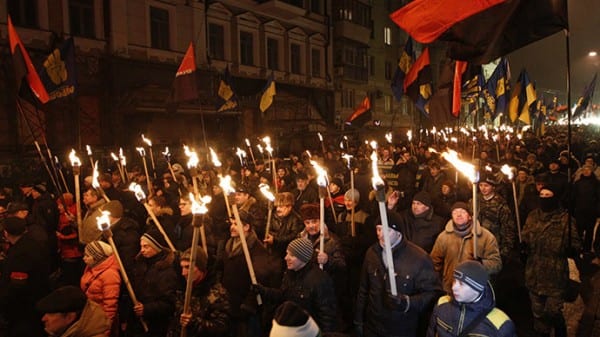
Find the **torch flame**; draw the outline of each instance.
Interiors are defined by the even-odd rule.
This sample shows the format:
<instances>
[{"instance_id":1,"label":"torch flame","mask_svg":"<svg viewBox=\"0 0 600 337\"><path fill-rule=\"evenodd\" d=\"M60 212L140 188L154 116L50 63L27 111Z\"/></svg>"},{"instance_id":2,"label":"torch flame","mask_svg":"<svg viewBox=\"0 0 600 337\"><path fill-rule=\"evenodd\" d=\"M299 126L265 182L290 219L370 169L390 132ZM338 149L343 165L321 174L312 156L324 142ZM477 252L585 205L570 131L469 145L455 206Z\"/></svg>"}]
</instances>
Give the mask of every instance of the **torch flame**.
<instances>
[{"instance_id":1,"label":"torch flame","mask_svg":"<svg viewBox=\"0 0 600 337\"><path fill-rule=\"evenodd\" d=\"M235 192L235 190L231 185L231 177L228 175L224 177L220 175L219 176L220 180L219 185L222 189L224 194L227 195L228 195Z\"/></svg>"},{"instance_id":2,"label":"torch flame","mask_svg":"<svg viewBox=\"0 0 600 337\"><path fill-rule=\"evenodd\" d=\"M166 157L170 157L170 153L169 148L170 147L166 146L164 152L161 153Z\"/></svg>"},{"instance_id":3,"label":"torch flame","mask_svg":"<svg viewBox=\"0 0 600 337\"><path fill-rule=\"evenodd\" d=\"M260 153L263 154L263 146L262 148L261 144L258 144L256 145Z\"/></svg>"},{"instance_id":4,"label":"torch flame","mask_svg":"<svg viewBox=\"0 0 600 337\"><path fill-rule=\"evenodd\" d=\"M250 142L248 138L245 138L245 142L247 146L247 147L251 147L251 146Z\"/></svg>"},{"instance_id":5,"label":"torch flame","mask_svg":"<svg viewBox=\"0 0 600 337\"><path fill-rule=\"evenodd\" d=\"M191 150L190 149L188 146L184 145L184 150L186 157L187 155L189 159L187 163L188 168L193 168L197 167L198 163L199 163L199 159L195 151Z\"/></svg>"},{"instance_id":6,"label":"torch flame","mask_svg":"<svg viewBox=\"0 0 600 337\"><path fill-rule=\"evenodd\" d=\"M269 136L266 136L262 139L265 144L265 149L268 153L270 157L271 156L273 151L273 148L271 146L271 140Z\"/></svg>"},{"instance_id":7,"label":"torch flame","mask_svg":"<svg viewBox=\"0 0 600 337\"><path fill-rule=\"evenodd\" d=\"M513 171L509 165L505 164L501 167L501 172L507 176L509 180L512 180L513 178Z\"/></svg>"},{"instance_id":8,"label":"torch flame","mask_svg":"<svg viewBox=\"0 0 600 337\"><path fill-rule=\"evenodd\" d=\"M97 226L99 230L103 231L107 230L110 226L110 220L109 215L110 217L110 211L105 210L101 210L102 215L98 217L96 217L97 222Z\"/></svg>"},{"instance_id":9,"label":"torch flame","mask_svg":"<svg viewBox=\"0 0 600 337\"><path fill-rule=\"evenodd\" d=\"M453 150L449 149L446 151L441 153L441 157L443 158L455 167L459 171L463 173L472 183L476 183L478 180L478 175L475 169L475 166L469 163L462 161L458 158L458 153ZM431 152L438 153L435 149L429 147L429 151Z\"/></svg>"},{"instance_id":10,"label":"torch flame","mask_svg":"<svg viewBox=\"0 0 600 337\"><path fill-rule=\"evenodd\" d=\"M215 167L221 167L222 165L222 164L219 159L217 154L216 153L213 149L209 147L209 150L211 155L211 159Z\"/></svg>"},{"instance_id":11,"label":"torch flame","mask_svg":"<svg viewBox=\"0 0 600 337\"><path fill-rule=\"evenodd\" d=\"M72 166L81 166L81 162L79 158L78 158L74 149L73 148L69 155L69 158L71 162Z\"/></svg>"},{"instance_id":12,"label":"torch flame","mask_svg":"<svg viewBox=\"0 0 600 337\"><path fill-rule=\"evenodd\" d=\"M117 155L113 152L110 153L112 154L110 154L112 158L114 161L118 161L119 159Z\"/></svg>"},{"instance_id":13,"label":"torch flame","mask_svg":"<svg viewBox=\"0 0 600 337\"><path fill-rule=\"evenodd\" d=\"M145 157L146 153L145 154L145 149L142 147L136 147L136 149L140 155L140 156Z\"/></svg>"},{"instance_id":14,"label":"torch flame","mask_svg":"<svg viewBox=\"0 0 600 337\"><path fill-rule=\"evenodd\" d=\"M385 134L385 137L388 143L392 143L392 132L389 132Z\"/></svg>"},{"instance_id":15,"label":"torch flame","mask_svg":"<svg viewBox=\"0 0 600 337\"><path fill-rule=\"evenodd\" d=\"M192 214L205 214L209 211L206 205L211 202L211 197L209 196L204 196L199 198L199 203L194 196L194 194L190 192L189 195L189 199L191 200L192 204L192 209L191 207Z\"/></svg>"},{"instance_id":16,"label":"torch flame","mask_svg":"<svg viewBox=\"0 0 600 337\"><path fill-rule=\"evenodd\" d=\"M236 150L236 155L237 155L241 158L246 158L246 151L242 150L241 148L237 147Z\"/></svg>"},{"instance_id":17,"label":"torch flame","mask_svg":"<svg viewBox=\"0 0 600 337\"><path fill-rule=\"evenodd\" d=\"M121 148L119 148L119 157L121 161L121 165L124 166L126 166L126 158L123 154L123 149Z\"/></svg>"},{"instance_id":18,"label":"torch flame","mask_svg":"<svg viewBox=\"0 0 600 337\"><path fill-rule=\"evenodd\" d=\"M144 142L150 147L152 147L152 143L151 140L145 137L143 133L141 136L143 142Z\"/></svg>"},{"instance_id":19,"label":"torch flame","mask_svg":"<svg viewBox=\"0 0 600 337\"><path fill-rule=\"evenodd\" d=\"M138 184L134 182L132 182L129 186L129 190L134 192L135 195L138 201L144 200L146 197L146 196L141 186L141 185Z\"/></svg>"},{"instance_id":20,"label":"torch flame","mask_svg":"<svg viewBox=\"0 0 600 337\"><path fill-rule=\"evenodd\" d=\"M272 202L275 200L275 196L273 194L269 189L269 185L267 184L260 184L259 187L260 190L263 195L266 198L270 201Z\"/></svg>"},{"instance_id":21,"label":"torch flame","mask_svg":"<svg viewBox=\"0 0 600 337\"><path fill-rule=\"evenodd\" d=\"M377 164L378 160L377 152L378 151L374 150L371 155L370 158L372 162L372 175L373 173L372 180L372 184L373 188L377 190L379 186L385 185L384 184L384 182L380 176L379 173Z\"/></svg>"},{"instance_id":22,"label":"torch flame","mask_svg":"<svg viewBox=\"0 0 600 337\"><path fill-rule=\"evenodd\" d=\"M321 133L319 131L317 134L320 141L322 142L323 141L323 137Z\"/></svg>"},{"instance_id":23,"label":"torch flame","mask_svg":"<svg viewBox=\"0 0 600 337\"><path fill-rule=\"evenodd\" d=\"M412 130L408 130L406 134L409 142L412 140Z\"/></svg>"},{"instance_id":24,"label":"torch flame","mask_svg":"<svg viewBox=\"0 0 600 337\"><path fill-rule=\"evenodd\" d=\"M376 150L378 145L376 141L375 140L371 140L373 141L369 141L371 142L369 143L372 149L375 150Z\"/></svg>"},{"instance_id":25,"label":"torch flame","mask_svg":"<svg viewBox=\"0 0 600 337\"><path fill-rule=\"evenodd\" d=\"M86 145L86 149L88 156L91 156L92 155L92 151L90 145Z\"/></svg>"},{"instance_id":26,"label":"torch flame","mask_svg":"<svg viewBox=\"0 0 600 337\"><path fill-rule=\"evenodd\" d=\"M485 171L490 172L494 171L493 170L492 168L489 164L484 167Z\"/></svg>"},{"instance_id":27,"label":"torch flame","mask_svg":"<svg viewBox=\"0 0 600 337\"><path fill-rule=\"evenodd\" d=\"M94 164L94 168L92 176L92 187L96 188L96 189L100 187L100 185L98 181L99 174L98 171L98 162L97 160Z\"/></svg>"},{"instance_id":28,"label":"torch flame","mask_svg":"<svg viewBox=\"0 0 600 337\"><path fill-rule=\"evenodd\" d=\"M348 154L343 154L341 157L347 161L348 170L349 169L351 168L351 160L353 157L352 155Z\"/></svg>"},{"instance_id":29,"label":"torch flame","mask_svg":"<svg viewBox=\"0 0 600 337\"><path fill-rule=\"evenodd\" d=\"M313 160L310 160L310 162L313 166L317 175L317 184L322 187L326 187L327 185L327 173L323 168L319 166L317 162Z\"/></svg>"}]
</instances>

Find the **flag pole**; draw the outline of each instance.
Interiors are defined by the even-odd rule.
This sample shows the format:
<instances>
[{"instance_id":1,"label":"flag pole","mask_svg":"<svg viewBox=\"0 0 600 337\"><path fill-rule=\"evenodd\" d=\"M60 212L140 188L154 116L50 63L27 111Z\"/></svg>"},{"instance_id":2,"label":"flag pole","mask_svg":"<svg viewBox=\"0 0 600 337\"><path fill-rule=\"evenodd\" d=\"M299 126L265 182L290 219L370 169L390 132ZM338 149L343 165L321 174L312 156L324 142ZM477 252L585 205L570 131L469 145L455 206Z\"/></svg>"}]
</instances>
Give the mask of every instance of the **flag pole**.
<instances>
[{"instance_id":1,"label":"flag pole","mask_svg":"<svg viewBox=\"0 0 600 337\"><path fill-rule=\"evenodd\" d=\"M567 177L569 185L572 183L571 171L572 155L571 157L572 130L571 121L572 117L571 104L571 88L570 79L571 75L570 52L570 33L568 29L565 29L566 63L566 83L567 105L567 148L568 154ZM569 249L571 245L571 218L570 205L567 205L567 225L568 239L567 243ZM569 204L571 203L571 194L570 189L567 189L566 196ZM567 19L568 17L568 1L567 3Z\"/></svg>"}]
</instances>

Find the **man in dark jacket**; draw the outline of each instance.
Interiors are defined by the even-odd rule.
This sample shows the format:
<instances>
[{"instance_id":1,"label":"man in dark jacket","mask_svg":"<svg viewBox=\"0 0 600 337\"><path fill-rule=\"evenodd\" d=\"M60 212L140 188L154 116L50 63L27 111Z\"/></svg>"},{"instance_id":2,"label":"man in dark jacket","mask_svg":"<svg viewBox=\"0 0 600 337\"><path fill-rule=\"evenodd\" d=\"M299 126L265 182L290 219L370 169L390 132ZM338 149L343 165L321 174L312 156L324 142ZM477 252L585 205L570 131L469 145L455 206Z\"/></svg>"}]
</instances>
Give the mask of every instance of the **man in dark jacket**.
<instances>
[{"instance_id":1,"label":"man in dark jacket","mask_svg":"<svg viewBox=\"0 0 600 337\"><path fill-rule=\"evenodd\" d=\"M285 258L287 268L280 288L269 288L262 285L257 285L252 288L262 296L264 300L277 304L286 301L291 301L296 303L309 313L315 320L323 332L335 332L337 328L336 318L337 316L337 307L334 288L330 277L315 264L311 262L314 253L313 246L310 240L306 238L298 238L289 243L287 250L287 254Z\"/></svg>"},{"instance_id":2,"label":"man in dark jacket","mask_svg":"<svg viewBox=\"0 0 600 337\"><path fill-rule=\"evenodd\" d=\"M454 282L452 288L453 296L447 295L439 299L431 317L427 337L452 337L463 334L473 336L516 337L515 325L505 313L495 307L495 302L491 286L488 281L488 273L479 262L469 260L458 264L454 272Z\"/></svg>"},{"instance_id":3,"label":"man in dark jacket","mask_svg":"<svg viewBox=\"0 0 600 337\"><path fill-rule=\"evenodd\" d=\"M136 317L131 319L128 323L128 329L132 336L161 337L166 336L169 320L175 308L175 293L178 288L179 278L174 266L174 253L169 250L164 238L160 232L151 231L143 235L140 239L140 252L136 258L133 272L132 283L138 302L133 308ZM145 335L139 323L141 318L147 323L149 331Z\"/></svg>"},{"instance_id":4,"label":"man in dark jacket","mask_svg":"<svg viewBox=\"0 0 600 337\"><path fill-rule=\"evenodd\" d=\"M227 292L220 282L217 281L214 274L209 274L207 266L207 257L202 247L198 247L196 253L194 266L190 266L191 253L191 249L186 250L181 256L180 260L181 274L187 281L189 272L193 267L193 285L190 303L189 313L183 313L185 297L184 291L177 291L176 304L176 309L169 328L168 337L173 337L180 336L182 326L187 330L187 336L192 337L199 336L222 337L228 336L230 321L230 308L229 297Z\"/></svg>"},{"instance_id":5,"label":"man in dark jacket","mask_svg":"<svg viewBox=\"0 0 600 337\"><path fill-rule=\"evenodd\" d=\"M40 313L35 310L34 306L37 301L48 293L49 289L48 279L49 275L49 264L44 251L39 249L38 244L26 233L26 221L17 217L11 217L3 220L2 225L4 229L4 237L11 245L3 262L2 272L0 276L0 311L8 324L6 332L0 332L3 336L12 337L21 337L40 336L43 332Z\"/></svg>"},{"instance_id":6,"label":"man in dark jacket","mask_svg":"<svg viewBox=\"0 0 600 337\"><path fill-rule=\"evenodd\" d=\"M403 221L400 228L405 238L420 247L428 253L430 253L437 237L444 227L445 223L444 219L434 213L432 203L432 199L429 193L424 191L420 191L413 197L410 209L405 210L400 213Z\"/></svg>"},{"instance_id":7,"label":"man in dark jacket","mask_svg":"<svg viewBox=\"0 0 600 337\"><path fill-rule=\"evenodd\" d=\"M272 254L281 261L284 257L286 253L286 249L289 243L298 236L300 232L304 229L303 222L299 214L293 209L294 203L294 197L292 193L288 192L278 193L274 202L275 211L271 218L270 229L264 240L264 241L271 249Z\"/></svg>"},{"instance_id":8,"label":"man in dark jacket","mask_svg":"<svg viewBox=\"0 0 600 337\"><path fill-rule=\"evenodd\" d=\"M355 330L358 336L377 337L405 336L410 337L416 336L420 315L431 307L436 299L442 292L441 283L430 258L422 249L405 239L400 231L399 225L402 220L398 214L393 212L388 212L387 216L389 227L388 233L393 257L397 295L391 295L390 288L389 273L385 264L384 237L381 221L376 221L378 242L370 247L366 254L361 275L361 282L357 296L356 309L354 320Z\"/></svg>"}]
</instances>

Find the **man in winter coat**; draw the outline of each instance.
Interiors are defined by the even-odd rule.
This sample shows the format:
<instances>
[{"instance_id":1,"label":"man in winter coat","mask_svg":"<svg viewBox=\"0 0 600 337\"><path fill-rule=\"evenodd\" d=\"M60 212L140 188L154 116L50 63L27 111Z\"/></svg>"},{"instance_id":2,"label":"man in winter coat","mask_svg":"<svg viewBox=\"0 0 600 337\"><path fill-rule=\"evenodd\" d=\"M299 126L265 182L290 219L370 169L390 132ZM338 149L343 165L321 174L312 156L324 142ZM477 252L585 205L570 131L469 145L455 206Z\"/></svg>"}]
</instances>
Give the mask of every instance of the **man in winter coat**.
<instances>
[{"instance_id":1,"label":"man in winter coat","mask_svg":"<svg viewBox=\"0 0 600 337\"><path fill-rule=\"evenodd\" d=\"M388 212L387 217L389 226L388 233L392 250L397 295L391 295L384 246L384 234L380 219L376 221L378 242L371 246L366 254L361 275L361 281L357 297L354 323L357 336L376 337L412 337L416 336L420 315L431 307L436 299L442 292L441 283L430 258L425 251L404 238L400 230L401 217L395 212Z\"/></svg>"},{"instance_id":2,"label":"man in winter coat","mask_svg":"<svg viewBox=\"0 0 600 337\"><path fill-rule=\"evenodd\" d=\"M164 337L167 331L169 320L175 308L175 293L179 286L179 278L174 266L174 253L170 251L164 238L160 232L152 231L144 234L140 239L140 252L136 258L133 270L132 285L138 301L133 308L136 317L132 317L128 323L128 329L133 336ZM140 323L141 318L147 323L149 331L144 334Z\"/></svg>"},{"instance_id":3,"label":"man in winter coat","mask_svg":"<svg viewBox=\"0 0 600 337\"><path fill-rule=\"evenodd\" d=\"M420 191L413 197L411 207L401 212L402 222L400 226L402 232L405 238L419 246L428 253L431 252L436 239L440 232L442 232L444 225L444 220L439 216L435 214L432 204L432 199L428 192Z\"/></svg>"},{"instance_id":4,"label":"man in winter coat","mask_svg":"<svg viewBox=\"0 0 600 337\"><path fill-rule=\"evenodd\" d=\"M181 335L181 327L185 328L189 337L201 336L216 337L227 337L230 324L230 306L228 293L221 283L216 280L215 276L209 274L207 266L207 257L202 247L198 247L196 253L194 266L190 266L191 252L191 248L185 251L180 258L181 275L187 280L190 271L193 267L193 282L189 313L183 313L185 297L184 291L177 291L176 300L176 309L169 328L168 337L176 337Z\"/></svg>"},{"instance_id":5,"label":"man in winter coat","mask_svg":"<svg viewBox=\"0 0 600 337\"><path fill-rule=\"evenodd\" d=\"M492 288L488 281L490 276L480 263L475 261L464 261L458 265L454 271L453 278L452 295L446 295L439 299L431 317L427 337L454 337L458 335L502 337L516 337L515 325L505 313L495 307L495 301Z\"/></svg>"},{"instance_id":6,"label":"man in winter coat","mask_svg":"<svg viewBox=\"0 0 600 337\"><path fill-rule=\"evenodd\" d=\"M447 223L443 232L438 235L430 255L433 261L434 268L442 277L444 290L448 293L451 293L453 278L453 271L458 264L466 260L480 260L489 274L497 274L502 268L502 262L497 242L492 233L477 223L476 232L477 238L476 240L477 246L475 255L473 244L473 221L469 206L463 202L457 202L451 207L452 219Z\"/></svg>"},{"instance_id":7,"label":"man in winter coat","mask_svg":"<svg viewBox=\"0 0 600 337\"><path fill-rule=\"evenodd\" d=\"M37 302L36 306L37 310L43 313L42 321L46 332L50 337L105 337L110 325L109 321L104 312L101 306L87 299L82 290L74 286L65 286L57 289Z\"/></svg>"},{"instance_id":8,"label":"man in winter coat","mask_svg":"<svg viewBox=\"0 0 600 337\"><path fill-rule=\"evenodd\" d=\"M293 209L294 203L294 195L290 192L278 193L274 202L275 211L271 218L270 229L268 234L264 240L265 244L271 247L271 253L282 261L286 253L286 249L289 243L298 236L298 235L304 228L302 220L299 214Z\"/></svg>"}]
</instances>

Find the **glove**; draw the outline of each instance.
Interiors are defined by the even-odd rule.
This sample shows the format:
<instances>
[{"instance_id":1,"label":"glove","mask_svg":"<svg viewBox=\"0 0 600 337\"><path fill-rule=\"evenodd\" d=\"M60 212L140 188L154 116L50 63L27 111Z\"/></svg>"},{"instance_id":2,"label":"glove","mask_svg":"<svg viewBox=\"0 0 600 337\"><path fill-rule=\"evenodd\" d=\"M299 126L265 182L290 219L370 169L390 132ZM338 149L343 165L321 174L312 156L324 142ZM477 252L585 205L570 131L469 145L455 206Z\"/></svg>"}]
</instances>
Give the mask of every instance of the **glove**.
<instances>
[{"instance_id":1,"label":"glove","mask_svg":"<svg viewBox=\"0 0 600 337\"><path fill-rule=\"evenodd\" d=\"M395 296L388 291L384 299L384 305L387 309L396 311L407 312L410 304L410 300L408 296L403 294L399 294Z\"/></svg>"},{"instance_id":2,"label":"glove","mask_svg":"<svg viewBox=\"0 0 600 337\"><path fill-rule=\"evenodd\" d=\"M263 285L256 283L258 284L251 284L250 290L256 294L263 296L265 295L266 289Z\"/></svg>"},{"instance_id":3,"label":"glove","mask_svg":"<svg viewBox=\"0 0 600 337\"><path fill-rule=\"evenodd\" d=\"M525 242L521 242L519 245L519 255L520 261L524 264L526 263L529 251L529 247L527 243Z\"/></svg>"},{"instance_id":4,"label":"glove","mask_svg":"<svg viewBox=\"0 0 600 337\"><path fill-rule=\"evenodd\" d=\"M354 322L354 336L357 337L363 337L363 323Z\"/></svg>"}]
</instances>

